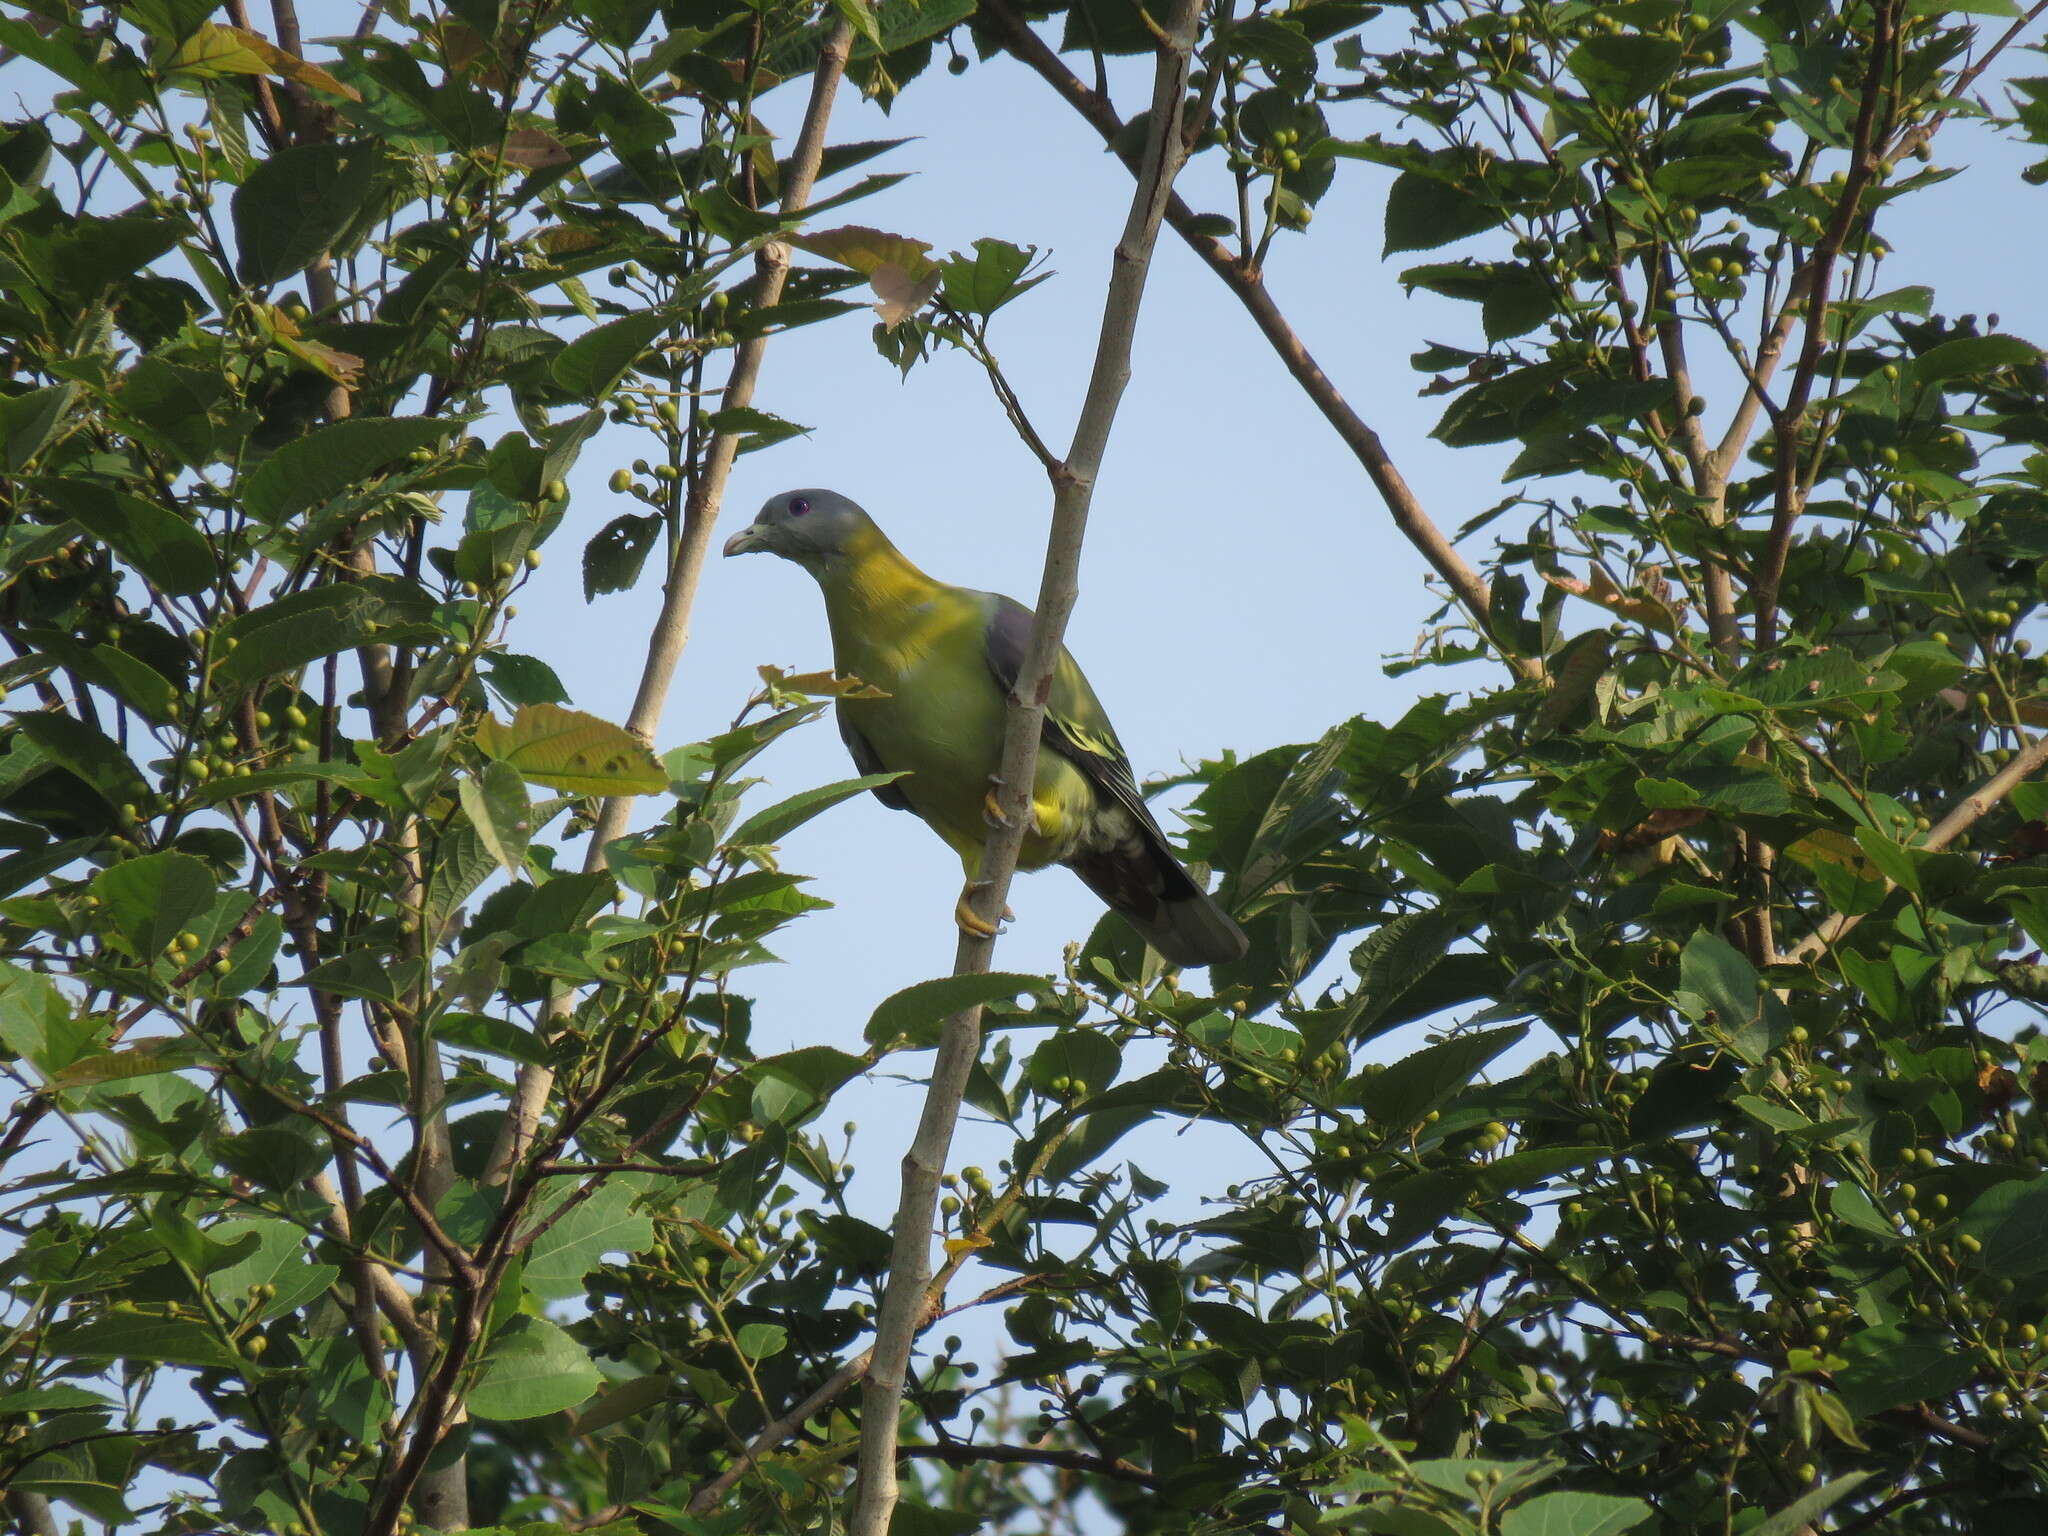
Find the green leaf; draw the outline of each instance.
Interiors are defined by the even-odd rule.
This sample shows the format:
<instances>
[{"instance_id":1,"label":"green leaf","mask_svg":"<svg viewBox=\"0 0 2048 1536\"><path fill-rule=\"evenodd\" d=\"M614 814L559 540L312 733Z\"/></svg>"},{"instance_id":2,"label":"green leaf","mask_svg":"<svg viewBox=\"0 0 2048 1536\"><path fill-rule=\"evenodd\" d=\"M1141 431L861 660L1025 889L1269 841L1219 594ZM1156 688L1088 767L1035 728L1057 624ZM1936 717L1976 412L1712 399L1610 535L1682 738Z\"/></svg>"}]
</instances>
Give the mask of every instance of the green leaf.
<instances>
[{"instance_id":1,"label":"green leaf","mask_svg":"<svg viewBox=\"0 0 2048 1536\"><path fill-rule=\"evenodd\" d=\"M1854 1492L1876 1474L1869 1471L1859 1471L1831 1481L1774 1513L1760 1524L1750 1527L1744 1536L1791 1536L1809 1529L1814 1518Z\"/></svg>"},{"instance_id":2,"label":"green leaf","mask_svg":"<svg viewBox=\"0 0 2048 1536\"><path fill-rule=\"evenodd\" d=\"M754 1082L750 1113L761 1124L795 1125L823 1106L837 1089L865 1069L863 1059L827 1046L813 1046L771 1057L754 1064L747 1074Z\"/></svg>"},{"instance_id":3,"label":"green leaf","mask_svg":"<svg viewBox=\"0 0 2048 1536\"><path fill-rule=\"evenodd\" d=\"M954 254L942 267L946 303L964 312L985 317L1036 284L1037 279L1027 282L1020 281L1037 254L1037 248L986 238L975 240L973 257Z\"/></svg>"},{"instance_id":4,"label":"green leaf","mask_svg":"<svg viewBox=\"0 0 2048 1536\"><path fill-rule=\"evenodd\" d=\"M467 1403L472 1414L483 1419L514 1420L538 1417L570 1408L590 1398L602 1381L601 1373L585 1351L562 1328L541 1318L518 1314L492 1337L480 1363Z\"/></svg>"},{"instance_id":5,"label":"green leaf","mask_svg":"<svg viewBox=\"0 0 2048 1536\"><path fill-rule=\"evenodd\" d=\"M1451 944L1461 937L1467 925L1440 907L1398 914L1386 920L1352 951L1351 964L1360 979L1351 1004L1353 1017L1349 1024L1357 1039L1370 1038L1374 1025L1444 959Z\"/></svg>"},{"instance_id":6,"label":"green leaf","mask_svg":"<svg viewBox=\"0 0 2048 1536\"><path fill-rule=\"evenodd\" d=\"M740 438L736 452L743 454L767 447L800 435L807 435L812 429L752 407L736 407L711 412L704 421L715 432Z\"/></svg>"},{"instance_id":7,"label":"green leaf","mask_svg":"<svg viewBox=\"0 0 2048 1536\"><path fill-rule=\"evenodd\" d=\"M476 744L485 755L508 765L526 780L575 794L615 795L660 793L668 787L668 776L645 742L624 729L586 713L542 703L520 709L508 725L487 717L477 727Z\"/></svg>"},{"instance_id":8,"label":"green leaf","mask_svg":"<svg viewBox=\"0 0 2048 1536\"><path fill-rule=\"evenodd\" d=\"M1415 1053L1362 1082L1359 1092L1360 1103L1377 1119L1392 1127L1409 1127L1469 1083L1492 1059L1524 1038L1527 1026L1513 1025L1454 1037Z\"/></svg>"},{"instance_id":9,"label":"green leaf","mask_svg":"<svg viewBox=\"0 0 2048 1536\"><path fill-rule=\"evenodd\" d=\"M180 1038L151 1039L84 1056L52 1076L52 1087L72 1088L124 1081L184 1070L206 1061L207 1053L198 1043Z\"/></svg>"},{"instance_id":10,"label":"green leaf","mask_svg":"<svg viewBox=\"0 0 2048 1536\"><path fill-rule=\"evenodd\" d=\"M659 540L665 525L657 515L628 513L615 518L588 541L582 555L583 592L587 602L604 593L628 590L636 583L647 556Z\"/></svg>"},{"instance_id":11,"label":"green leaf","mask_svg":"<svg viewBox=\"0 0 2048 1536\"><path fill-rule=\"evenodd\" d=\"M417 417L389 418L365 416L333 422L281 446L241 482L242 507L259 520L274 525L321 506L376 475L399 468L413 451L434 447L467 424L464 417Z\"/></svg>"},{"instance_id":12,"label":"green leaf","mask_svg":"<svg viewBox=\"0 0 2048 1536\"><path fill-rule=\"evenodd\" d=\"M1639 1524L1652 1513L1650 1506L1638 1499L1572 1491L1557 1491L1540 1494L1511 1508L1501 1521L1501 1536L1610 1536Z\"/></svg>"},{"instance_id":13,"label":"green leaf","mask_svg":"<svg viewBox=\"0 0 2048 1536\"><path fill-rule=\"evenodd\" d=\"M851 25L856 34L879 52L883 50L883 40L879 24L873 8L866 0L833 0L834 7Z\"/></svg>"},{"instance_id":14,"label":"green leaf","mask_svg":"<svg viewBox=\"0 0 2048 1536\"><path fill-rule=\"evenodd\" d=\"M166 724L175 717L180 696L170 681L155 668L111 644L103 643L90 650L90 661L105 672L110 687L124 702L155 724Z\"/></svg>"},{"instance_id":15,"label":"green leaf","mask_svg":"<svg viewBox=\"0 0 2048 1536\"><path fill-rule=\"evenodd\" d=\"M289 595L237 617L222 626L213 654L218 659L213 671L217 682L232 687L245 687L267 676L289 674L313 661L367 644L374 639L426 638L428 632L391 634L387 625L411 626L426 604L411 602L413 590L399 578L376 578L328 585Z\"/></svg>"},{"instance_id":16,"label":"green leaf","mask_svg":"<svg viewBox=\"0 0 2048 1536\"><path fill-rule=\"evenodd\" d=\"M1384 256L1403 251L1433 249L1499 225L1503 214L1464 186L1421 171L1407 170L1398 175L1386 199Z\"/></svg>"},{"instance_id":17,"label":"green leaf","mask_svg":"<svg viewBox=\"0 0 2048 1536\"><path fill-rule=\"evenodd\" d=\"M576 337L555 357L550 370L557 385L581 400L596 402L607 398L655 339L679 323L676 314L660 308L642 311L596 326Z\"/></svg>"},{"instance_id":18,"label":"green leaf","mask_svg":"<svg viewBox=\"0 0 2048 1536\"><path fill-rule=\"evenodd\" d=\"M27 469L70 411L81 386L72 381L0 398L0 470L16 475Z\"/></svg>"},{"instance_id":19,"label":"green leaf","mask_svg":"<svg viewBox=\"0 0 2048 1536\"><path fill-rule=\"evenodd\" d=\"M741 1354L751 1361L758 1361L770 1358L782 1352L787 1346L788 1332L781 1326L765 1323L751 1323L743 1325L736 1331L735 1340Z\"/></svg>"},{"instance_id":20,"label":"green leaf","mask_svg":"<svg viewBox=\"0 0 2048 1536\"><path fill-rule=\"evenodd\" d=\"M502 701L515 709L525 705L549 703L567 703L569 696L558 676L548 664L531 656L493 651L481 658L485 670L484 681Z\"/></svg>"},{"instance_id":21,"label":"green leaf","mask_svg":"<svg viewBox=\"0 0 2048 1536\"><path fill-rule=\"evenodd\" d=\"M238 255L238 272L244 281L259 286L274 283L309 266L362 218L378 181L383 153L377 144L325 142L284 147L262 162L236 190L231 205Z\"/></svg>"},{"instance_id":22,"label":"green leaf","mask_svg":"<svg viewBox=\"0 0 2048 1536\"><path fill-rule=\"evenodd\" d=\"M458 783L458 795L464 811L486 850L513 879L521 877L526 849L531 835L531 807L520 773L504 762L487 763L478 775L463 777Z\"/></svg>"},{"instance_id":23,"label":"green leaf","mask_svg":"<svg viewBox=\"0 0 2048 1536\"><path fill-rule=\"evenodd\" d=\"M186 596L203 590L211 584L219 570L206 538L175 513L151 501L87 481L34 481L35 487L77 524L124 556L145 578L171 596Z\"/></svg>"},{"instance_id":24,"label":"green leaf","mask_svg":"<svg viewBox=\"0 0 2048 1536\"><path fill-rule=\"evenodd\" d=\"M576 1430L579 1435L587 1435L658 1405L667 1399L674 1379L666 1374L648 1374L610 1388L593 1406L576 1416Z\"/></svg>"},{"instance_id":25,"label":"green leaf","mask_svg":"<svg viewBox=\"0 0 2048 1536\"><path fill-rule=\"evenodd\" d=\"M116 1405L104 1396L70 1385L46 1382L37 1387L0 1395L0 1415L12 1416L31 1411L50 1414L80 1410L93 1411L112 1411Z\"/></svg>"},{"instance_id":26,"label":"green leaf","mask_svg":"<svg viewBox=\"0 0 2048 1536\"><path fill-rule=\"evenodd\" d=\"M1761 1053L1743 1047L1744 1031L1760 1018L1763 1006L1762 980L1749 961L1718 935L1701 929L1688 941L1681 955L1678 1005L1687 1018L1704 1023L1710 1011L1717 1026L1738 1042L1738 1048L1752 1064L1762 1059Z\"/></svg>"},{"instance_id":27,"label":"green leaf","mask_svg":"<svg viewBox=\"0 0 2048 1536\"><path fill-rule=\"evenodd\" d=\"M100 1026L96 1019L79 1015L73 1005L48 977L0 960L0 1040L12 1054L30 1061L47 1079L74 1063L88 1050Z\"/></svg>"},{"instance_id":28,"label":"green leaf","mask_svg":"<svg viewBox=\"0 0 2048 1536\"><path fill-rule=\"evenodd\" d=\"M16 716L17 729L48 758L62 765L97 793L109 808L145 801L151 789L118 744L92 723L69 715L40 711Z\"/></svg>"},{"instance_id":29,"label":"green leaf","mask_svg":"<svg viewBox=\"0 0 2048 1536\"><path fill-rule=\"evenodd\" d=\"M1037 1088L1050 1095L1094 1095L1114 1082L1121 1064L1121 1053L1114 1041L1101 1031L1074 1027L1057 1029L1038 1045L1026 1062L1026 1075Z\"/></svg>"},{"instance_id":30,"label":"green leaf","mask_svg":"<svg viewBox=\"0 0 2048 1536\"><path fill-rule=\"evenodd\" d=\"M1045 977L1010 973L945 976L918 983L892 994L876 1008L863 1033L866 1042L886 1049L901 1043L918 1049L937 1043L940 1025L949 1017L968 1008L1040 993L1048 986Z\"/></svg>"},{"instance_id":31,"label":"green leaf","mask_svg":"<svg viewBox=\"0 0 2048 1536\"><path fill-rule=\"evenodd\" d=\"M131 955L143 961L155 960L179 933L193 926L214 904L217 884L201 860L181 853L161 852L122 861L97 873L90 888L99 899L107 929L120 938Z\"/></svg>"},{"instance_id":32,"label":"green leaf","mask_svg":"<svg viewBox=\"0 0 2048 1536\"><path fill-rule=\"evenodd\" d=\"M1945 1333L1906 1331L1894 1325L1862 1329L1841 1343L1838 1350L1848 1363L1835 1373L1835 1384L1847 1409L1856 1417L1865 1417L1902 1404L1941 1400L1970 1380L1976 1368L1969 1356L1956 1350L1953 1338Z\"/></svg>"},{"instance_id":33,"label":"green leaf","mask_svg":"<svg viewBox=\"0 0 2048 1536\"><path fill-rule=\"evenodd\" d=\"M277 1292L262 1305L262 1316L270 1318L286 1315L327 1289L340 1275L337 1266L308 1262L305 1232L295 1224L274 1218L260 1217L225 1221L207 1229L208 1238L230 1248L252 1237L255 1241L246 1255L206 1276L208 1288L216 1298L239 1307L257 1285L272 1285Z\"/></svg>"},{"instance_id":34,"label":"green leaf","mask_svg":"<svg viewBox=\"0 0 2048 1536\"><path fill-rule=\"evenodd\" d=\"M1627 33L1593 37L1575 47L1566 60L1567 67L1596 103L1615 108L1630 106L1659 88L1672 74L1683 58L1683 44L1655 37Z\"/></svg>"},{"instance_id":35,"label":"green leaf","mask_svg":"<svg viewBox=\"0 0 2048 1536\"><path fill-rule=\"evenodd\" d=\"M1898 1237L1899 1231L1861 1188L1850 1184L1837 1184L1830 1193L1830 1206L1835 1216L1854 1227L1880 1237L1890 1239Z\"/></svg>"},{"instance_id":36,"label":"green leaf","mask_svg":"<svg viewBox=\"0 0 2048 1536\"><path fill-rule=\"evenodd\" d=\"M141 1312L111 1312L47 1328L40 1340L43 1352L55 1358L97 1360L134 1364L151 1363L234 1370L242 1364L206 1323Z\"/></svg>"},{"instance_id":37,"label":"green leaf","mask_svg":"<svg viewBox=\"0 0 2048 1536\"><path fill-rule=\"evenodd\" d=\"M775 843L799 826L831 807L866 790L891 783L904 776L904 772L888 772L839 781L801 792L751 815L722 840L727 847L756 847Z\"/></svg>"},{"instance_id":38,"label":"green leaf","mask_svg":"<svg viewBox=\"0 0 2048 1536\"><path fill-rule=\"evenodd\" d=\"M653 1183L647 1175L615 1174L606 1177L596 1193L570 1210L537 1238L528 1251L522 1282L534 1295L550 1300L582 1296L584 1279L611 1253L631 1255L647 1249L655 1239L652 1219L634 1209L635 1202ZM560 1204L559 1198L538 1208L541 1217Z\"/></svg>"},{"instance_id":39,"label":"green leaf","mask_svg":"<svg viewBox=\"0 0 2048 1536\"><path fill-rule=\"evenodd\" d=\"M2042 354L2035 346L2017 337L2000 334L1964 337L1938 344L1915 358L1911 365L1913 377L1923 385L1982 375L2010 367L2024 367L2039 364Z\"/></svg>"},{"instance_id":40,"label":"green leaf","mask_svg":"<svg viewBox=\"0 0 2048 1536\"><path fill-rule=\"evenodd\" d=\"M2037 1175L2031 1178L2001 1182L1978 1196L1966 1210L1962 1229L1983 1243L1975 1259L1990 1275L2016 1277L2048 1272L2048 1175Z\"/></svg>"},{"instance_id":41,"label":"green leaf","mask_svg":"<svg viewBox=\"0 0 2048 1536\"><path fill-rule=\"evenodd\" d=\"M2016 18L2024 14L2015 0L1908 0L1904 8L1907 14L1939 18L1947 14L1981 15L2006 18Z\"/></svg>"}]
</instances>

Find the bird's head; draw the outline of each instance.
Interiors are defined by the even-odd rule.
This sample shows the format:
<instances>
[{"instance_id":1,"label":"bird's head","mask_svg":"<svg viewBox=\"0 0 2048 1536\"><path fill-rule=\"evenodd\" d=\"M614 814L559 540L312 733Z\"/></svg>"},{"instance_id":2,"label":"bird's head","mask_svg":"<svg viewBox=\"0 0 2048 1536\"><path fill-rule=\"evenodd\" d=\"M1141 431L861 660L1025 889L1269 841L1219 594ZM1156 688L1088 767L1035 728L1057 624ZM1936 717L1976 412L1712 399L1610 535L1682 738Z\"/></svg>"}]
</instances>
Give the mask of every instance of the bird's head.
<instances>
[{"instance_id":1,"label":"bird's head","mask_svg":"<svg viewBox=\"0 0 2048 1536\"><path fill-rule=\"evenodd\" d=\"M863 542L881 536L867 513L851 500L833 491L822 489L800 489L772 495L762 506L752 523L736 532L724 545L725 557L762 550L790 560L815 573L856 552Z\"/></svg>"}]
</instances>

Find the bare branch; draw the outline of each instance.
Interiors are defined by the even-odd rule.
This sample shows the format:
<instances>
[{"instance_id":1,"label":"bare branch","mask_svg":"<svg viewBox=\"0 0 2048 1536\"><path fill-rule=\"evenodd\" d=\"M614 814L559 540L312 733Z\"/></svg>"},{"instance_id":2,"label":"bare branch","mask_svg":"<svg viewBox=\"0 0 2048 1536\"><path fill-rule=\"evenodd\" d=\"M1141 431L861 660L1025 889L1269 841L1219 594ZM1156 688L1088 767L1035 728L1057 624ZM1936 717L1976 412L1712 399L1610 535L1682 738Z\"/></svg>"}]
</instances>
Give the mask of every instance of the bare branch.
<instances>
[{"instance_id":1,"label":"bare branch","mask_svg":"<svg viewBox=\"0 0 2048 1536\"><path fill-rule=\"evenodd\" d=\"M1795 435L1809 402L1822 357L1836 261L1856 221L1863 193L1877 170L1878 110L1887 90L1886 77L1892 66L1891 49L1894 7L1890 0L1878 0L1874 7L1869 61L1865 73L1845 182L1832 217L1808 260L1801 352L1785 402L1776 419L1779 437L1774 464L1775 500L1772 524L1764 555L1751 587L1756 649L1766 650L1775 642L1778 594L1793 534L1804 500L1797 490L1798 462ZM1788 297L1787 313L1795 301Z\"/></svg>"},{"instance_id":2,"label":"bare branch","mask_svg":"<svg viewBox=\"0 0 2048 1536\"><path fill-rule=\"evenodd\" d=\"M790 1412L761 1428L734 1462L699 1488L690 1498L687 1508L691 1515L708 1514L759 1459L801 1429L802 1425L822 1410L846 1390L865 1377L874 1355L871 1349L848 1361Z\"/></svg>"},{"instance_id":3,"label":"bare branch","mask_svg":"<svg viewBox=\"0 0 2048 1536\"><path fill-rule=\"evenodd\" d=\"M981 1445L963 1442L942 1442L934 1444L898 1447L899 1457L937 1460L956 1466L990 1463L1040 1465L1094 1475L1151 1488L1159 1487L1160 1480L1156 1475L1126 1460L1061 1448Z\"/></svg>"}]
</instances>

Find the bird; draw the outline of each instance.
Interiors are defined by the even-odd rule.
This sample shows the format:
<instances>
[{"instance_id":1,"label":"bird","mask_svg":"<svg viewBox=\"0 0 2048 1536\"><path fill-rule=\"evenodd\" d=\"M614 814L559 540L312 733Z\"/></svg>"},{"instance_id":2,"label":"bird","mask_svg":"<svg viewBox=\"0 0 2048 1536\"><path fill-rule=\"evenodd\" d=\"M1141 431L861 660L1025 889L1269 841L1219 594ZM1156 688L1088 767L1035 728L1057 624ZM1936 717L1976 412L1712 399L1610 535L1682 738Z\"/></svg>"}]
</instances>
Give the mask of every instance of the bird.
<instances>
[{"instance_id":1,"label":"bird","mask_svg":"<svg viewBox=\"0 0 2048 1536\"><path fill-rule=\"evenodd\" d=\"M969 905L988 826L1001 815L997 795L1007 699L1022 665L1034 621L1031 610L1006 596L939 583L906 558L862 507L835 491L811 488L777 493L724 546L725 557L764 551L798 564L816 580L824 597L836 672L860 679L883 697L840 697L834 704L842 740L862 775L901 771L903 776L872 791L887 807L916 814L960 856L969 882L954 912L961 929L987 937L996 930ZM1248 949L1245 933L1182 865L1146 804L1103 706L1072 656L1062 647L1047 704L1019 868L1033 871L1057 863L1070 869L1167 961L1186 968L1235 961Z\"/></svg>"}]
</instances>

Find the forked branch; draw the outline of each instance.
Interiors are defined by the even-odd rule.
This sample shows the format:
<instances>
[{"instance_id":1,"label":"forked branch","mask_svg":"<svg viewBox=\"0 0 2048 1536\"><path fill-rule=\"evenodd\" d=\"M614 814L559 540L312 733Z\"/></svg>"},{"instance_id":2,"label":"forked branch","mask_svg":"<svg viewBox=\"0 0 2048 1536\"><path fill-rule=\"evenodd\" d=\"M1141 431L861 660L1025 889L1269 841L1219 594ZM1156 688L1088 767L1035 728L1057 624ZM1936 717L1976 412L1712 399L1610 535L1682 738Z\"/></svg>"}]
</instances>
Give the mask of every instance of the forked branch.
<instances>
[{"instance_id":1,"label":"forked branch","mask_svg":"<svg viewBox=\"0 0 2048 1536\"><path fill-rule=\"evenodd\" d=\"M1364 469L1397 527L1448 587L1474 627L1492 639L1489 618L1489 586L1430 517L1392 459L1379 435L1357 414L1308 349L1266 288L1261 267L1200 230L1198 215L1176 195L1168 203L1164 219L1237 298L1293 378ZM1125 147L1125 124L1106 95L1082 82L1006 0L982 0L976 20L1013 56L1043 78L1135 173L1141 166L1136 154ZM1545 675L1541 660L1503 650L1521 681L1536 682Z\"/></svg>"}]
</instances>

